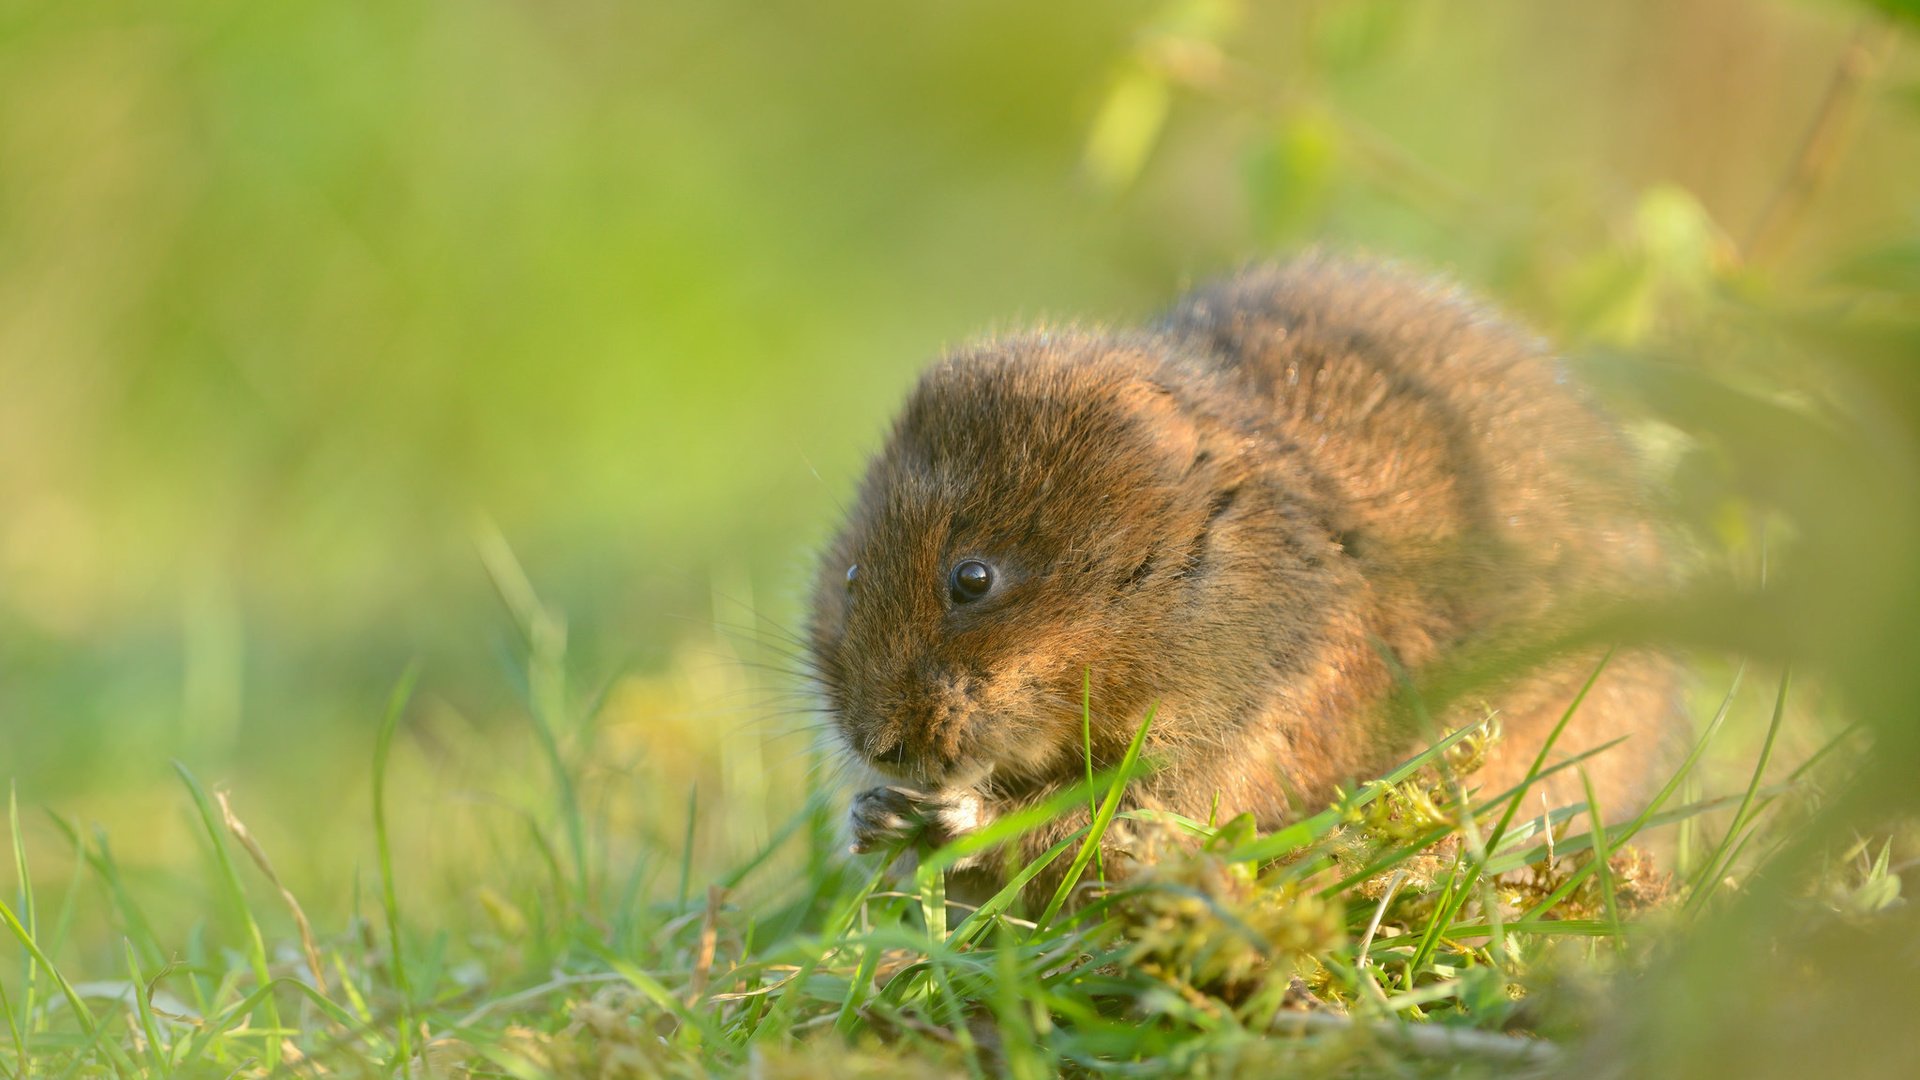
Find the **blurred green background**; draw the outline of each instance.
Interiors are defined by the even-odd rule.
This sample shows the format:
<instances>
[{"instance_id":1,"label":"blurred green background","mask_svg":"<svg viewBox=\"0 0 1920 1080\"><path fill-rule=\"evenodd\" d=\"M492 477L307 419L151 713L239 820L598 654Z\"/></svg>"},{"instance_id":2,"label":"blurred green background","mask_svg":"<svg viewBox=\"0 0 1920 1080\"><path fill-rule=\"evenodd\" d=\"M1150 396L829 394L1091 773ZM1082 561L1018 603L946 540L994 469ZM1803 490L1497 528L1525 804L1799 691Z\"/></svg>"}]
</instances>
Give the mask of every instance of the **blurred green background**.
<instances>
[{"instance_id":1,"label":"blurred green background","mask_svg":"<svg viewBox=\"0 0 1920 1080\"><path fill-rule=\"evenodd\" d=\"M323 879L364 858L365 764L384 694L411 659L424 664L416 774L459 788L453 745L476 731L511 761L526 751L516 638L475 544L497 526L547 606L566 617L575 698L610 701L637 783L669 784L655 829L673 835L688 778L717 773L709 800L795 792L807 761L782 677L750 674L773 627L796 626L814 550L917 368L951 342L1040 319L1143 320L1197 278L1311 242L1373 251L1448 270L1579 351L1705 341L1703 365L1723 355L1700 310L1801 301L1860 259L1920 231L1920 145L1912 49L1864 6L1833 0L1619 0L1603 4L1392 2L746 3L0 2L0 768L24 803L109 827L133 863L165 864L187 845L169 757L227 785L295 880ZM1849 55L1866 65L1810 178L1803 144ZM65 872L52 831L28 822L52 879ZM1912 246L1873 263L1913 274ZM733 814L764 832L761 806Z\"/></svg>"}]
</instances>

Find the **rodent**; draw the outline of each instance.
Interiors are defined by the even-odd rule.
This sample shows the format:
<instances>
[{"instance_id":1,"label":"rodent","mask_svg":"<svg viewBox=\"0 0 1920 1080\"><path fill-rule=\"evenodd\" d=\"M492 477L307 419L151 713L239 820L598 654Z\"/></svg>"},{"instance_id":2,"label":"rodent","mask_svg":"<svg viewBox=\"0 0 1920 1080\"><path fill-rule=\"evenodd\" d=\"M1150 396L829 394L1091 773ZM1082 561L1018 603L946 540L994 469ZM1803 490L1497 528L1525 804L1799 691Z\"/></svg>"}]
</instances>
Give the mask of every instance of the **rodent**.
<instances>
[{"instance_id":1,"label":"rodent","mask_svg":"<svg viewBox=\"0 0 1920 1080\"><path fill-rule=\"evenodd\" d=\"M1326 806L1337 788L1377 775L1433 738L1395 718L1396 663L1414 680L1464 654L1547 633L1593 598L1616 599L1652 588L1662 576L1662 547L1625 442L1542 341L1446 282L1384 263L1313 254L1259 266L1192 292L1145 330L1042 329L962 347L926 369L865 475L856 504L822 559L808 628L813 672L845 751L875 779L851 804L855 850L873 849L923 829L943 842L1084 778L1082 679L1089 678L1094 765L1116 762L1150 707L1156 710L1146 746L1158 769L1129 788L1127 804L1220 821L1248 812L1266 829ZM1641 650L1613 658L1555 746L1556 758L1629 736L1584 765L1607 812L1639 806L1674 744L1679 675L1664 655ZM1438 717L1449 726L1497 709L1503 734L1474 781L1488 795L1518 782L1600 657L1597 651L1537 667ZM1024 838L1014 856L1033 856L1087 820L1083 808ZM1566 772L1543 784L1558 804L1581 799L1580 779Z\"/></svg>"}]
</instances>

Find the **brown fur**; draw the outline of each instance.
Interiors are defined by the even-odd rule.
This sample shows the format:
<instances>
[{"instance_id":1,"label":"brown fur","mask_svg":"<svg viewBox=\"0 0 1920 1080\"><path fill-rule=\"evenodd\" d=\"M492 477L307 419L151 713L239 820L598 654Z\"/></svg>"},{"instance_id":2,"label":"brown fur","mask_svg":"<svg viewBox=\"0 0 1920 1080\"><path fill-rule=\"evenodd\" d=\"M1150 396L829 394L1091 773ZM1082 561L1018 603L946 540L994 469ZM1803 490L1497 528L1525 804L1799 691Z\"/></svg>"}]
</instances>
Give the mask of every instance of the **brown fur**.
<instances>
[{"instance_id":1,"label":"brown fur","mask_svg":"<svg viewBox=\"0 0 1920 1080\"><path fill-rule=\"evenodd\" d=\"M1624 445L1538 341L1447 286L1380 265L1307 257L1198 289L1149 331L1042 330L962 349L927 370L866 477L857 506L824 558L811 623L813 657L831 713L853 757L894 780L893 808L970 803L980 820L1044 797L1084 775L1080 708L1083 672L1090 670L1095 761L1116 761L1148 708L1159 703L1148 747L1161 769L1131 792L1134 802L1201 818L1251 812L1266 827L1325 805L1336 786L1369 777L1413 751L1426 735L1394 721L1392 657L1417 679L1463 655L1559 628L1583 604L1649 587L1661 573L1655 532L1636 508ZM1558 746L1568 752L1632 734L1590 767L1605 807L1631 809L1670 742L1675 699L1673 670L1655 655L1617 658ZM1494 688L1480 700L1500 711L1505 736L1479 782L1490 792L1518 781L1596 658L1577 655ZM964 605L948 597L948 569L972 556L996 567L993 593ZM878 791L856 806L856 831L882 829ZM1083 811L1028 839L1029 854L1085 820ZM1455 724L1473 708L1465 702L1440 720Z\"/></svg>"}]
</instances>

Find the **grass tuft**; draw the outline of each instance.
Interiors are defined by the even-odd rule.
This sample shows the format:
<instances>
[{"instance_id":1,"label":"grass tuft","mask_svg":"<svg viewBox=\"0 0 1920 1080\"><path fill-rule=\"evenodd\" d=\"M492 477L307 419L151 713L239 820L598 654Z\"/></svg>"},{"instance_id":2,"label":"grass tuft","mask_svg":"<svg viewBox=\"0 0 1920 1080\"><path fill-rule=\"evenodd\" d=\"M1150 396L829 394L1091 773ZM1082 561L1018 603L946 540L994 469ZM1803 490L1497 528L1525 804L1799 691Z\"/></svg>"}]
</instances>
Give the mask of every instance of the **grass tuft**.
<instances>
[{"instance_id":1,"label":"grass tuft","mask_svg":"<svg viewBox=\"0 0 1920 1080\"><path fill-rule=\"evenodd\" d=\"M400 902L419 876L396 852L418 849L432 822L395 810L406 759L395 754L419 672L410 668L394 687L373 743L372 822L383 933L326 907L311 920L227 803L175 766L212 856L205 917L185 931L147 917L106 843L54 818L100 889L100 914L124 930L107 950L80 944L74 957L114 976L76 985L55 966L56 936L35 923L18 812L11 824L24 918L0 903L0 917L28 957L21 975L0 981L10 1039L4 1075L642 1076L892 1074L1180 1076L1209 1071L1332 1075L1501 1071L1564 1064L1569 1040L1601 1023L1589 1005L1562 1003L1570 972L1640 970L1708 907L1714 885L1753 851L1773 850L1793 817L1763 811L1814 780L1817 762L1845 765L1844 733L1781 782L1764 780L1770 735L1741 791L1670 805L1734 706L1731 691L1657 801L1625 822L1610 822L1595 800L1522 812L1542 778L1583 768L1607 749L1539 753L1521 782L1501 792L1476 790L1473 776L1499 734L1492 717L1452 733L1306 819L1264 833L1248 818L1200 822L1128 805L1127 786L1142 773L1154 711L1143 717L1120 761L1049 799L936 851L917 851L912 872L831 853L829 796L815 790L760 842L717 868L687 857L704 816L688 798L687 824L605 853L607 874L566 875L547 833L566 834L566 822L506 814L484 860L451 865L469 910ZM948 894L947 871L1070 812L1089 818L976 906ZM1897 908L1899 881L1883 844L1837 854L1824 895L1855 920ZM1645 830L1716 817L1728 820L1721 842L1679 886L1632 843ZM1098 874L1100 844L1123 819L1141 858ZM621 776L581 774L579 806L616 807ZM227 842L244 849L274 890L252 898ZM619 836L617 822L585 819L582 834ZM25 999L35 985L55 988L60 1004ZM112 1015L87 1000L111 984ZM1042 874L1053 885L1042 898L1022 894Z\"/></svg>"}]
</instances>

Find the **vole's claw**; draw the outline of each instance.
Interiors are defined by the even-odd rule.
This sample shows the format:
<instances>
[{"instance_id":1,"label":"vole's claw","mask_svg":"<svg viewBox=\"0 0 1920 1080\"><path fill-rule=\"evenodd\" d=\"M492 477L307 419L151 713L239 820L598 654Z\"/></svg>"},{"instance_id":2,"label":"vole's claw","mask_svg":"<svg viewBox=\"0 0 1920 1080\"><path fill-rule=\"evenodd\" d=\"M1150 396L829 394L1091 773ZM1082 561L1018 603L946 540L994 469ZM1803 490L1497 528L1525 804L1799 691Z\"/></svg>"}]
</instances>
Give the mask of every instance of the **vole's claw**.
<instances>
[{"instance_id":1,"label":"vole's claw","mask_svg":"<svg viewBox=\"0 0 1920 1080\"><path fill-rule=\"evenodd\" d=\"M897 786L870 788L854 797L850 810L854 853L865 853L916 840L936 848L980 827L984 817L982 801L977 793L965 790L930 793Z\"/></svg>"},{"instance_id":2,"label":"vole's claw","mask_svg":"<svg viewBox=\"0 0 1920 1080\"><path fill-rule=\"evenodd\" d=\"M852 801L850 814L855 854L882 849L911 839L923 825L918 808L920 801L929 797L922 793L900 787L877 787L859 793Z\"/></svg>"}]
</instances>

